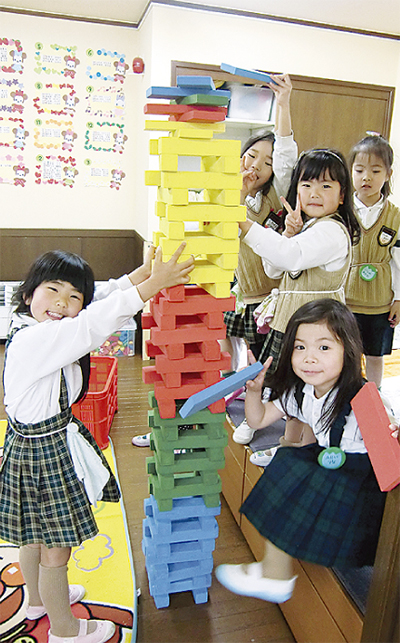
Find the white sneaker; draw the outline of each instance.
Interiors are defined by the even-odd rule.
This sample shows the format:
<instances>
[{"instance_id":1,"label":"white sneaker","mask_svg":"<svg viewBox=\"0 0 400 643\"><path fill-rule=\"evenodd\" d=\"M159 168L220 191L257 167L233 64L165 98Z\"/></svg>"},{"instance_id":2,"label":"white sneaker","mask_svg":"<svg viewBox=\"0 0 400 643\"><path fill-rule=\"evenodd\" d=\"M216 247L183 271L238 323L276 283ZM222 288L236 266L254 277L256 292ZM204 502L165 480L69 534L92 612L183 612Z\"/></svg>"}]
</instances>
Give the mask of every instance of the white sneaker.
<instances>
[{"instance_id":1,"label":"white sneaker","mask_svg":"<svg viewBox=\"0 0 400 643\"><path fill-rule=\"evenodd\" d=\"M273 447L264 451L258 451L251 454L249 458L250 462L258 466L264 467L268 466L274 457L277 451L278 447Z\"/></svg>"},{"instance_id":2,"label":"white sneaker","mask_svg":"<svg viewBox=\"0 0 400 643\"><path fill-rule=\"evenodd\" d=\"M240 425L236 428L233 434L233 439L236 443L243 444L248 444L252 440L255 430L250 428L247 423L245 418Z\"/></svg>"},{"instance_id":3,"label":"white sneaker","mask_svg":"<svg viewBox=\"0 0 400 643\"><path fill-rule=\"evenodd\" d=\"M150 437L151 433L146 433L148 434L134 436L132 439L132 444L135 446L142 447L146 447L150 446Z\"/></svg>"}]
</instances>

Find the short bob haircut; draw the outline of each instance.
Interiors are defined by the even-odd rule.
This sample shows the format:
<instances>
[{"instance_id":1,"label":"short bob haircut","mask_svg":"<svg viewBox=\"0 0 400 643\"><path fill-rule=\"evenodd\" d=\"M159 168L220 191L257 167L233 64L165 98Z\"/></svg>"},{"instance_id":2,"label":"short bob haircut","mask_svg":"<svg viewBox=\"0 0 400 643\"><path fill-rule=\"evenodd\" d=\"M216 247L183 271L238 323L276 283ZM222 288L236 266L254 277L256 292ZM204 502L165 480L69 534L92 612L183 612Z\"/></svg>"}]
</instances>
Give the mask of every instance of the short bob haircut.
<instances>
[{"instance_id":1,"label":"short bob haircut","mask_svg":"<svg viewBox=\"0 0 400 643\"><path fill-rule=\"evenodd\" d=\"M16 292L13 298L13 303L16 307L15 312L20 313L30 313L30 306L26 303L32 296L37 287L44 282L59 280L71 283L84 297L83 309L92 301L94 292L94 277L93 272L89 264L78 255L68 252L60 250L53 250L45 253L38 257L31 266L25 279Z\"/></svg>"},{"instance_id":2,"label":"short bob haircut","mask_svg":"<svg viewBox=\"0 0 400 643\"><path fill-rule=\"evenodd\" d=\"M285 403L285 399L293 388L297 386L303 386L303 382L294 372L292 366L292 356L297 332L300 324L313 324L326 323L331 332L343 344L344 354L343 367L335 387L337 394L332 400L329 394L323 408L322 424L325 431L330 428L344 406L358 391L364 383L361 370L363 346L359 329L355 316L346 305L334 299L324 298L308 302L299 308L290 319L284 337L282 350L276 371L269 376L267 372L265 381L266 385L272 388L271 400L279 398Z\"/></svg>"},{"instance_id":3,"label":"short bob haircut","mask_svg":"<svg viewBox=\"0 0 400 643\"><path fill-rule=\"evenodd\" d=\"M353 168L357 154L364 154L371 157L373 155L381 159L389 176L391 178L394 158L393 149L385 138L378 134L372 134L365 137L356 144L351 150L349 158L349 164L350 168ZM381 193L385 199L391 194L390 178L383 184L381 191Z\"/></svg>"},{"instance_id":4,"label":"short bob haircut","mask_svg":"<svg viewBox=\"0 0 400 643\"><path fill-rule=\"evenodd\" d=\"M241 158L252 146L261 141L267 141L271 142L272 146L272 154L274 148L275 136L273 132L268 130L257 130L243 145L241 151ZM271 187L274 176L273 172L270 178L262 187L261 191L263 195L267 195Z\"/></svg>"}]
</instances>

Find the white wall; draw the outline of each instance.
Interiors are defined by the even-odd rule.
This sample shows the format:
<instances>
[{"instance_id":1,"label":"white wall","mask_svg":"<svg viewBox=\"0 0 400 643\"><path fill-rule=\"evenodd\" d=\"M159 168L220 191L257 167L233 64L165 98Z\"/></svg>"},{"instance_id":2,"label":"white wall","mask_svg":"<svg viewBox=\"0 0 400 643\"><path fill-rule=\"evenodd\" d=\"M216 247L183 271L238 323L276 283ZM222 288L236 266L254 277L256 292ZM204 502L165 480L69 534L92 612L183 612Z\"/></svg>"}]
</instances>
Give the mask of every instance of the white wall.
<instances>
[{"instance_id":1,"label":"white wall","mask_svg":"<svg viewBox=\"0 0 400 643\"><path fill-rule=\"evenodd\" d=\"M148 155L148 139L160 134L144 132L143 106L146 102L146 89L152 85L170 85L172 60L220 65L223 61L245 68L258 68L319 77L397 87L393 116L391 142L397 158L395 175L393 200L400 205L400 42L392 40L293 25L195 10L153 5L138 30L62 20L1 14L2 34L23 39L25 51L33 50L36 41L61 41L76 44L82 56L88 47L117 47L125 52L129 64L135 56L141 56L145 62L144 75L129 74L125 82L129 112L126 118L126 132L130 139L124 155L127 176L119 192L110 189L75 187L69 190L60 186L27 186L23 189L7 185L0 185L1 202L8 204L0 216L0 227L21 227L127 229L134 228L145 238L151 239L151 232L159 227L153 211L154 189L144 186L144 170L152 167L155 160ZM82 92L87 83L82 77ZM84 120L84 113L75 117ZM83 159L87 152L79 151Z\"/></svg>"}]
</instances>

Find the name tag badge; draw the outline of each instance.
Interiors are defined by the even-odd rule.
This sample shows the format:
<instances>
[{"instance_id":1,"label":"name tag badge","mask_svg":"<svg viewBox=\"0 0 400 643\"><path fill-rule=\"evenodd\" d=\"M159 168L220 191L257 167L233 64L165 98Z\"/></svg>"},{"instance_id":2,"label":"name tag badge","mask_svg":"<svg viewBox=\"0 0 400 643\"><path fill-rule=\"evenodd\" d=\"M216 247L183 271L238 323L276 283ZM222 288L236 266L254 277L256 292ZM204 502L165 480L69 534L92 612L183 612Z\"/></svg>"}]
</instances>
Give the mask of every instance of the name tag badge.
<instances>
[{"instance_id":1,"label":"name tag badge","mask_svg":"<svg viewBox=\"0 0 400 643\"><path fill-rule=\"evenodd\" d=\"M332 469L332 470L340 468L344 463L346 459L346 455L344 451L337 447L330 447L325 449L319 454L318 458L318 462L323 468Z\"/></svg>"},{"instance_id":2,"label":"name tag badge","mask_svg":"<svg viewBox=\"0 0 400 643\"><path fill-rule=\"evenodd\" d=\"M376 277L378 271L376 267L370 264L366 264L362 266L361 266L359 270L359 274L361 278L365 281L369 282L373 281Z\"/></svg>"}]
</instances>

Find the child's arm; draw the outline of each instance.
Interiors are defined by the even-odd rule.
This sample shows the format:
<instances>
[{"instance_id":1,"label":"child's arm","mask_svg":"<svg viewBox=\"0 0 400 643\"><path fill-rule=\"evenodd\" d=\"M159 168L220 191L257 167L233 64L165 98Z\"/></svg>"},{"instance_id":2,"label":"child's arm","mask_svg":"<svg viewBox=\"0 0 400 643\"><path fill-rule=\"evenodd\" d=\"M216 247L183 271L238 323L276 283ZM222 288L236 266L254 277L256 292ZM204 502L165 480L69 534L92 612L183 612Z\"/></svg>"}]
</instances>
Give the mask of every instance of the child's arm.
<instances>
[{"instance_id":1,"label":"child's arm","mask_svg":"<svg viewBox=\"0 0 400 643\"><path fill-rule=\"evenodd\" d=\"M162 252L161 247L158 247L155 253L151 276L136 287L140 296L144 302L154 296L162 289L171 287L176 285L188 283L190 279L189 274L194 269L194 261L193 257L183 262L178 263L178 260L187 244L184 241L175 252L167 263L162 261Z\"/></svg>"},{"instance_id":2,"label":"child's arm","mask_svg":"<svg viewBox=\"0 0 400 643\"><path fill-rule=\"evenodd\" d=\"M155 253L156 249L152 244L147 251L144 257L143 264L127 275L133 285L138 285L150 277L152 271L151 268L153 259L154 261Z\"/></svg>"},{"instance_id":3,"label":"child's arm","mask_svg":"<svg viewBox=\"0 0 400 643\"><path fill-rule=\"evenodd\" d=\"M400 300L396 300L392 303L388 319L389 319L390 325L391 327L395 327L399 324L400 320Z\"/></svg>"},{"instance_id":4,"label":"child's arm","mask_svg":"<svg viewBox=\"0 0 400 643\"><path fill-rule=\"evenodd\" d=\"M253 429L260 429L268 426L284 416L284 414L271 402L264 403L261 397L264 380L265 375L272 361L272 358L268 358L264 365L263 369L255 379L246 382L245 414L248 425ZM255 363L255 359L251 351L248 351L249 364Z\"/></svg>"},{"instance_id":5,"label":"child's arm","mask_svg":"<svg viewBox=\"0 0 400 643\"><path fill-rule=\"evenodd\" d=\"M290 78L286 73L282 75L271 75L273 82L268 85L275 94L275 96L277 107L275 127L275 134L281 137L286 137L292 134L290 107L290 97L292 89Z\"/></svg>"}]
</instances>

